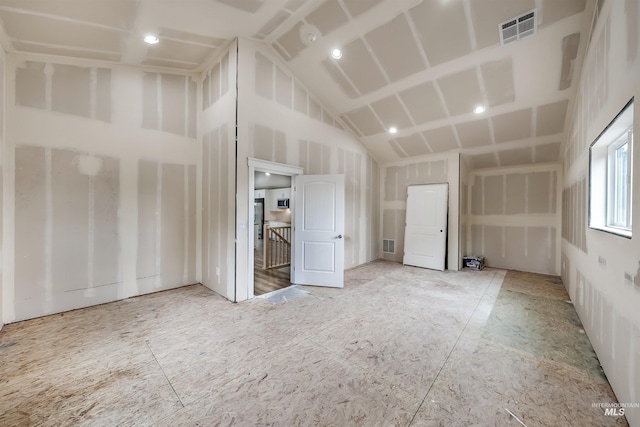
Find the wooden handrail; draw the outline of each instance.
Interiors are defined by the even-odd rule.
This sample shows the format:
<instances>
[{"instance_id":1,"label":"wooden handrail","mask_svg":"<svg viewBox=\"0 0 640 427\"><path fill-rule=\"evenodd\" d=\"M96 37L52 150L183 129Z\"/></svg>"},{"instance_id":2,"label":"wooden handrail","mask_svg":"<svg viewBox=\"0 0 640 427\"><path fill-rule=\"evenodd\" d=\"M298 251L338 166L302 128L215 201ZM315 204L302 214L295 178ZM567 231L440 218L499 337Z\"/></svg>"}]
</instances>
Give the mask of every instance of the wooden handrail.
<instances>
[{"instance_id":1,"label":"wooden handrail","mask_svg":"<svg viewBox=\"0 0 640 427\"><path fill-rule=\"evenodd\" d=\"M291 260L291 243L290 239L291 233L291 226L283 226L271 227L267 224L265 224L264 236L263 240L264 244L263 267L265 270L285 267L290 266Z\"/></svg>"}]
</instances>

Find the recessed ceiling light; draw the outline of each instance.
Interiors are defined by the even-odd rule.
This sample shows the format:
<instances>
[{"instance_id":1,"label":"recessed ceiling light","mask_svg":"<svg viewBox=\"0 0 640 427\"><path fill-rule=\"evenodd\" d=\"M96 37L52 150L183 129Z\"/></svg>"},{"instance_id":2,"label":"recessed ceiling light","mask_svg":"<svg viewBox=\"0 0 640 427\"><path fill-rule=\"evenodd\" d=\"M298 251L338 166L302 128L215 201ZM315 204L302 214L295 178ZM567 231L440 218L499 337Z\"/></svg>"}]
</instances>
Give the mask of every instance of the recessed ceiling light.
<instances>
[{"instance_id":1,"label":"recessed ceiling light","mask_svg":"<svg viewBox=\"0 0 640 427\"><path fill-rule=\"evenodd\" d=\"M389 128L388 131L391 134L396 134L398 131L399 130L395 127L393 126Z\"/></svg>"},{"instance_id":2,"label":"recessed ceiling light","mask_svg":"<svg viewBox=\"0 0 640 427\"><path fill-rule=\"evenodd\" d=\"M265 173L266 176L270 176L271 174L268 172Z\"/></svg>"},{"instance_id":3,"label":"recessed ceiling light","mask_svg":"<svg viewBox=\"0 0 640 427\"><path fill-rule=\"evenodd\" d=\"M336 48L335 48L331 50L331 56L335 59L341 59L342 57L342 52L340 49Z\"/></svg>"},{"instance_id":4,"label":"recessed ceiling light","mask_svg":"<svg viewBox=\"0 0 640 427\"><path fill-rule=\"evenodd\" d=\"M150 44L156 44L159 42L159 38L156 35L150 34L146 35L145 34L144 41L145 43Z\"/></svg>"},{"instance_id":5,"label":"recessed ceiling light","mask_svg":"<svg viewBox=\"0 0 640 427\"><path fill-rule=\"evenodd\" d=\"M474 108L473 112L476 114L480 114L483 113L486 109L487 108L483 105L478 105Z\"/></svg>"}]
</instances>

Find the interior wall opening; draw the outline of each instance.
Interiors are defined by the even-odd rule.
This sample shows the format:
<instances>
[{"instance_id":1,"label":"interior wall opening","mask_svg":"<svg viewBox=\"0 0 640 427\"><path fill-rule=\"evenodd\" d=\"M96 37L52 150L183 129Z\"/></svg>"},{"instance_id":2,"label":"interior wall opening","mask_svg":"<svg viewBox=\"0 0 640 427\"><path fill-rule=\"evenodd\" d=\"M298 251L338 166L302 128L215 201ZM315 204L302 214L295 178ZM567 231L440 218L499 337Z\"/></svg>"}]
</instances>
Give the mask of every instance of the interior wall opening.
<instances>
[{"instance_id":1,"label":"interior wall opening","mask_svg":"<svg viewBox=\"0 0 640 427\"><path fill-rule=\"evenodd\" d=\"M293 249L294 233L291 224L294 218L293 177L303 174L303 169L299 167L257 159L249 158L249 191L247 195L250 202L248 216L248 222L253 228L252 232L248 233L249 239L248 252L249 270L247 276L247 293L250 298L290 286L291 282L291 260L294 256ZM271 259L265 260L265 242L268 242L267 249L272 251ZM243 285L236 282L236 286Z\"/></svg>"},{"instance_id":2,"label":"interior wall opening","mask_svg":"<svg viewBox=\"0 0 640 427\"><path fill-rule=\"evenodd\" d=\"M269 172L255 171L254 177L254 296L257 296L291 286L291 271L292 231L291 221L292 213L290 201L292 177Z\"/></svg>"}]
</instances>

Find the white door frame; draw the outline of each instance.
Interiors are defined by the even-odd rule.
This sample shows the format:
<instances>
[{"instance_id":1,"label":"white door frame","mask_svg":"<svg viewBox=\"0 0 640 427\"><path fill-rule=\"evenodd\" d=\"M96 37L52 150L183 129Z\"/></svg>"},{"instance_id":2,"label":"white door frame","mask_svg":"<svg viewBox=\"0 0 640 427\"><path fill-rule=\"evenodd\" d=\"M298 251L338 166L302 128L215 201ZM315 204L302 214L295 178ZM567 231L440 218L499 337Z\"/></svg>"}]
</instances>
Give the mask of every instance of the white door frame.
<instances>
[{"instance_id":1,"label":"white door frame","mask_svg":"<svg viewBox=\"0 0 640 427\"><path fill-rule=\"evenodd\" d=\"M255 179L255 172L267 172L287 176L294 176L304 174L304 169L300 167L252 158L248 158L249 174L249 179L248 206L253 207L254 203ZM249 299L254 298L254 233L250 231L249 235L248 254L249 271L247 284L248 286L248 294ZM248 211L247 224L253 224L254 218L254 210L251 208ZM295 196L292 191L290 205L291 207ZM294 230L292 229L291 241L294 241ZM292 213L292 224L293 222L295 213L295 209ZM292 265L294 255L292 249Z\"/></svg>"}]
</instances>

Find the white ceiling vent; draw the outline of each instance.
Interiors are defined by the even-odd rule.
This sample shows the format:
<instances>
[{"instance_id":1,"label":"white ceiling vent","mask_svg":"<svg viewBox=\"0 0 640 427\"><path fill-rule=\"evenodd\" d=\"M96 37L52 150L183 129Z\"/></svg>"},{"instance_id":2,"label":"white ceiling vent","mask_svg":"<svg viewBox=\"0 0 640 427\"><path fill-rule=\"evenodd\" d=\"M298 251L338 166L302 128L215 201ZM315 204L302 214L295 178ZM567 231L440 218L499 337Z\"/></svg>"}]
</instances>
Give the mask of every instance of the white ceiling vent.
<instances>
[{"instance_id":1,"label":"white ceiling vent","mask_svg":"<svg viewBox=\"0 0 640 427\"><path fill-rule=\"evenodd\" d=\"M519 40L526 37L536 34L537 24L537 14L535 9L517 17L511 19L499 24L499 30L501 45L505 45Z\"/></svg>"}]
</instances>

